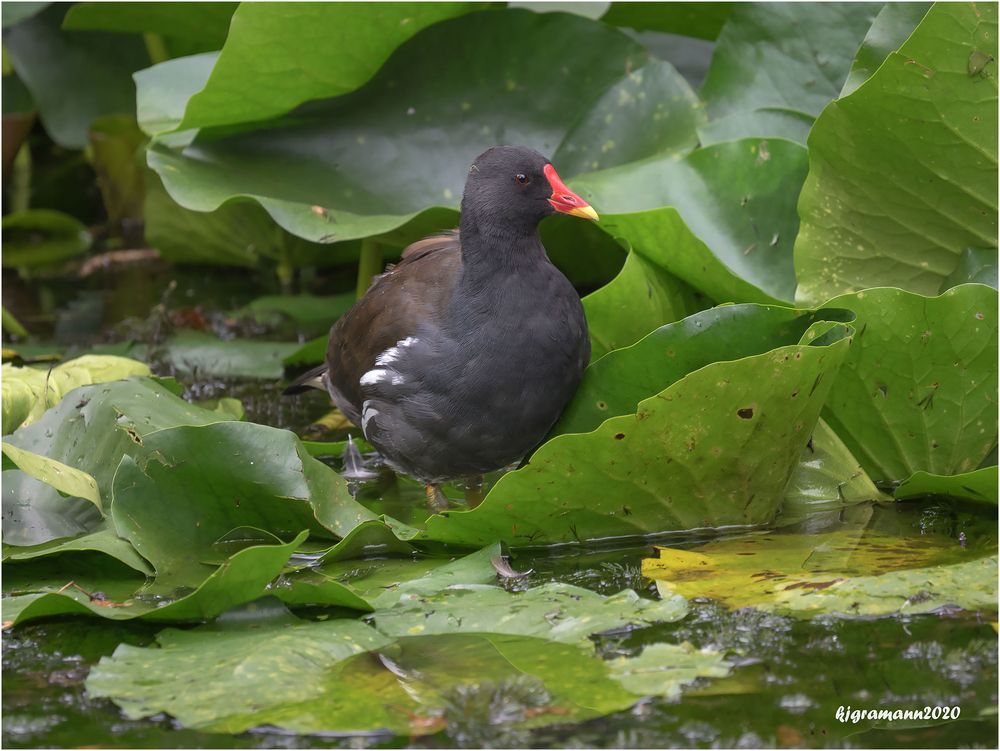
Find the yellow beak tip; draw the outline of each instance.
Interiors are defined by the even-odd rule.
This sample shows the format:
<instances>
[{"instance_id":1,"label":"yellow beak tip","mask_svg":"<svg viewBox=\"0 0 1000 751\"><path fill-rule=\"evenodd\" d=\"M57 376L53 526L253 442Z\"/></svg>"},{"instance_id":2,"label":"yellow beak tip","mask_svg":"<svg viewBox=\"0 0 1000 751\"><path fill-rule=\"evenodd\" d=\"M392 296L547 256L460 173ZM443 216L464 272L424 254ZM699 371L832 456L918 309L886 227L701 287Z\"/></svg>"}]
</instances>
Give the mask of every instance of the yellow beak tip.
<instances>
[{"instance_id":1,"label":"yellow beak tip","mask_svg":"<svg viewBox=\"0 0 1000 751\"><path fill-rule=\"evenodd\" d=\"M577 207L566 213L570 215L594 221L599 221L599 216L595 210L591 206L587 205L588 206Z\"/></svg>"}]
</instances>

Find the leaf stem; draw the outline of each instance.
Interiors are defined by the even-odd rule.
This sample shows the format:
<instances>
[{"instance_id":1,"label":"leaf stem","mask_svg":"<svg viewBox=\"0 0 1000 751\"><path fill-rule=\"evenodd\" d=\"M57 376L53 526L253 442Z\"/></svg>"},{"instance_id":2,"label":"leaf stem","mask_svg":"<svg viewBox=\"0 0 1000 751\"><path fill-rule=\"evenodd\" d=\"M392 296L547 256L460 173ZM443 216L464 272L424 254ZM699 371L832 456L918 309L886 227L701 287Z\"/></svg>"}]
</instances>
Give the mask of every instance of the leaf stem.
<instances>
[{"instance_id":1,"label":"leaf stem","mask_svg":"<svg viewBox=\"0 0 1000 751\"><path fill-rule=\"evenodd\" d=\"M382 249L378 242L368 237L361 244L356 294L359 299L363 296L370 286L374 277L382 271L383 260Z\"/></svg>"}]
</instances>

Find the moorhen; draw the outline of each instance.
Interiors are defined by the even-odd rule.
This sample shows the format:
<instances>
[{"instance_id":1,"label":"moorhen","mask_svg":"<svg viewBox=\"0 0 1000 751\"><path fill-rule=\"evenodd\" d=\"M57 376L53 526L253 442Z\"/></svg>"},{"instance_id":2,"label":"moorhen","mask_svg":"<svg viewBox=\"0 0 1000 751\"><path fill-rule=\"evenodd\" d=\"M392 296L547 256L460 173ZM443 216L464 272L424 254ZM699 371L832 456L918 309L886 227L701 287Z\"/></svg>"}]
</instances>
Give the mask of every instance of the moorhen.
<instances>
[{"instance_id":1,"label":"moorhen","mask_svg":"<svg viewBox=\"0 0 1000 751\"><path fill-rule=\"evenodd\" d=\"M544 438L576 390L591 353L587 325L579 295L565 276L549 261L536 229L541 219L555 212L596 220L597 213L561 181L550 161L529 148L503 146L488 149L471 164L462 200L459 230L428 237L405 248L400 262L375 280L367 292L331 329L325 364L303 375L285 391L294 394L311 385L327 389L335 405L353 422L393 469L424 481L432 506L447 505L437 485L444 481L476 478L520 460Z\"/></svg>"}]
</instances>

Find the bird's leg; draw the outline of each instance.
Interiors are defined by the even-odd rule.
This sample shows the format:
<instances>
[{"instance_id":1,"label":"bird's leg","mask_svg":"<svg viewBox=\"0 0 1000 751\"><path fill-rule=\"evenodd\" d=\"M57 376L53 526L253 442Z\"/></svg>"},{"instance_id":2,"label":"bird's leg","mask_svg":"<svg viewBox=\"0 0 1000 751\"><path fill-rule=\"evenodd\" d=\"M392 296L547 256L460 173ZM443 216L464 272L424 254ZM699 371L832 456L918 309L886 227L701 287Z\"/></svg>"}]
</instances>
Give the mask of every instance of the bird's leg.
<instances>
[{"instance_id":1,"label":"bird's leg","mask_svg":"<svg viewBox=\"0 0 1000 751\"><path fill-rule=\"evenodd\" d=\"M425 493L431 510L435 512L439 512L449 509L449 504L448 500L443 494L438 485L434 484L425 484Z\"/></svg>"},{"instance_id":2,"label":"bird's leg","mask_svg":"<svg viewBox=\"0 0 1000 751\"><path fill-rule=\"evenodd\" d=\"M480 475L468 478L465 488L465 497L467 504L470 509L477 507L484 500L483 485L483 476Z\"/></svg>"}]
</instances>

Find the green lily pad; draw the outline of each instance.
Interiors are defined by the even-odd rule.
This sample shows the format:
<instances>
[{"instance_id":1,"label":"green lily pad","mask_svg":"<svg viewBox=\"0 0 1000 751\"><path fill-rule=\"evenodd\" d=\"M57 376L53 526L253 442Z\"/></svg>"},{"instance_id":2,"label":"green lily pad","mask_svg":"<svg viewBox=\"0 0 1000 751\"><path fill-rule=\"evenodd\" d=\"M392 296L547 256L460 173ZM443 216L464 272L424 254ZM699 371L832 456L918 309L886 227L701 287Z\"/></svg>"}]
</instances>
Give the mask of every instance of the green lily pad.
<instances>
[{"instance_id":1,"label":"green lily pad","mask_svg":"<svg viewBox=\"0 0 1000 751\"><path fill-rule=\"evenodd\" d=\"M244 339L222 340L208 333L186 330L174 335L149 355L166 362L176 373L202 378L211 376L256 379L277 379L282 377L284 372L283 359L301 347L297 342L270 342Z\"/></svg>"},{"instance_id":2,"label":"green lily pad","mask_svg":"<svg viewBox=\"0 0 1000 751\"><path fill-rule=\"evenodd\" d=\"M34 209L4 216L2 222L4 249L2 261L5 268L35 268L68 260L86 252L92 244L92 238L85 226L73 217L54 210Z\"/></svg>"},{"instance_id":3,"label":"green lily pad","mask_svg":"<svg viewBox=\"0 0 1000 751\"><path fill-rule=\"evenodd\" d=\"M111 480L122 457L137 450L147 434L163 428L181 424L203 424L228 419L218 413L198 408L183 401L167 388L150 379L135 379L85 386L68 393L57 406L45 412L39 420L6 437L5 441L16 447L57 461L87 473L95 479L103 497L110 498ZM5 543L28 546L97 531L106 525L97 509L89 500L63 498L56 489L17 470L3 472L3 534Z\"/></svg>"},{"instance_id":4,"label":"green lily pad","mask_svg":"<svg viewBox=\"0 0 1000 751\"><path fill-rule=\"evenodd\" d=\"M781 520L784 525L801 521L818 511L832 510L867 501L888 500L887 496L878 489L858 461L826 422L820 418L787 487L781 511Z\"/></svg>"},{"instance_id":5,"label":"green lily pad","mask_svg":"<svg viewBox=\"0 0 1000 751\"><path fill-rule=\"evenodd\" d=\"M793 110L772 107L738 112L714 119L698 129L699 140L703 146L749 137L772 139L782 139L805 145L813 122L813 116Z\"/></svg>"},{"instance_id":6,"label":"green lily pad","mask_svg":"<svg viewBox=\"0 0 1000 751\"><path fill-rule=\"evenodd\" d=\"M239 129L202 129L194 141L180 152L159 143L149 151L149 164L159 173L168 192L184 207L209 212L237 195L255 198L288 230L307 239L328 242L386 233L403 225L427 209L458 207L469 163L481 150L500 142L518 142L548 153L600 153L605 140L586 127L575 136L569 132L595 108L604 113L603 95L628 78L651 64L648 53L626 36L598 22L563 14L538 14L522 10L486 10L436 24L420 32L393 54L370 82L349 95L308 104L286 117ZM650 138L645 121L620 118L625 122L615 144L642 143L653 149L688 141L678 136ZM561 82L540 99L531 83L558 71ZM679 97L663 115L674 123L674 107L691 112L691 98ZM670 77L658 63L659 74L642 77L662 90ZM534 55L517 54L505 39L519 39L518 48L534 49ZM669 91L684 91L684 83L674 80ZM260 81L253 79L254 92L260 90ZM262 117L255 103L254 119Z\"/></svg>"},{"instance_id":7,"label":"green lily pad","mask_svg":"<svg viewBox=\"0 0 1000 751\"><path fill-rule=\"evenodd\" d=\"M134 112L135 91L131 78L132 72L148 64L148 55L140 38L100 32L64 31L61 26L69 4L54 3L40 12L4 30L4 46L19 77L29 89L38 108L41 121L50 137L64 148L82 149L87 143L87 134L92 121L101 115Z\"/></svg>"},{"instance_id":8,"label":"green lily pad","mask_svg":"<svg viewBox=\"0 0 1000 751\"><path fill-rule=\"evenodd\" d=\"M94 615L112 620L199 621L215 617L237 606L264 596L269 582L279 573L293 551L307 537L304 532L286 544L252 546L239 551L203 578L191 581L191 586L177 587L169 591L157 591L155 586L146 585L131 572L116 576L103 572L91 562L77 567L67 554L44 561L49 573L49 581L39 575L39 563L9 565L5 573L15 577L12 586L22 589L35 590L29 594L9 596L0 601L4 622L13 625L40 618L65 614ZM74 587L66 588L65 583L70 581L83 582L83 590ZM97 562L107 567L111 561L102 556Z\"/></svg>"},{"instance_id":9,"label":"green lily pad","mask_svg":"<svg viewBox=\"0 0 1000 751\"><path fill-rule=\"evenodd\" d=\"M601 18L603 22L618 26L625 26L640 30L656 31L711 40L716 39L736 4L731 2L613 2L608 10Z\"/></svg>"},{"instance_id":10,"label":"green lily pad","mask_svg":"<svg viewBox=\"0 0 1000 751\"><path fill-rule=\"evenodd\" d=\"M206 50L216 50L221 48L226 39L232 17L238 2L206 2L187 7L168 2L122 2L112 8L99 2L84 2L75 4L67 12L62 28L71 30L108 31L126 33L158 33L170 40L180 39L192 42Z\"/></svg>"},{"instance_id":11,"label":"green lily pad","mask_svg":"<svg viewBox=\"0 0 1000 751\"><path fill-rule=\"evenodd\" d=\"M592 351L591 360L596 360L609 352L632 344L654 328L680 319L696 311L699 306L693 289L659 266L634 252L630 252L620 272L612 281L584 298L583 303L588 325Z\"/></svg>"},{"instance_id":12,"label":"green lily pad","mask_svg":"<svg viewBox=\"0 0 1000 751\"><path fill-rule=\"evenodd\" d=\"M843 97L852 93L877 71L889 56L903 45L926 14L933 3L927 2L891 2L884 5L874 20L857 52L846 81L839 96Z\"/></svg>"},{"instance_id":13,"label":"green lily pad","mask_svg":"<svg viewBox=\"0 0 1000 751\"><path fill-rule=\"evenodd\" d=\"M749 304L718 307L695 314L681 321L660 327L633 345L617 351L592 363L585 373L576 394L554 429L553 434L590 432L611 417L635 413L640 402L651 394L661 391L689 373L717 361L738 359L763 353L780 346L799 343L808 329L818 320L853 320L853 313L829 310L818 312Z\"/></svg>"},{"instance_id":14,"label":"green lily pad","mask_svg":"<svg viewBox=\"0 0 1000 751\"><path fill-rule=\"evenodd\" d=\"M250 202L233 202L210 212L193 211L178 205L166 192L155 174L148 172L147 193L144 208L147 240L166 258L179 263L228 265L254 267L265 261L296 267L309 265L322 266L350 263L357 259L359 249L356 243L339 243L331 246L305 241L280 228L260 206Z\"/></svg>"},{"instance_id":15,"label":"green lily pad","mask_svg":"<svg viewBox=\"0 0 1000 751\"><path fill-rule=\"evenodd\" d=\"M966 247L997 247L997 94L995 62L972 75L967 62L977 52L997 57L997 10L994 5L935 4L902 47L888 56L877 72L857 90L831 104L818 119L809 137L810 172L800 198L801 231L795 245L795 265L799 283L796 300L816 304L834 295L877 286L894 286L923 294L937 294L944 279L954 271Z\"/></svg>"},{"instance_id":16,"label":"green lily pad","mask_svg":"<svg viewBox=\"0 0 1000 751\"><path fill-rule=\"evenodd\" d=\"M305 294L299 295L276 295L257 298L236 313L250 315L260 322L270 322L277 318L283 318L292 321L304 336L313 336L328 332L333 323L351 308L356 300L355 294L351 293L323 297ZM289 355L285 355L282 362L287 362Z\"/></svg>"},{"instance_id":17,"label":"green lily pad","mask_svg":"<svg viewBox=\"0 0 1000 751\"><path fill-rule=\"evenodd\" d=\"M996 248L966 248L963 253L955 270L943 281L939 292L943 293L952 287L967 283L983 284L998 289L998 260Z\"/></svg>"},{"instance_id":18,"label":"green lily pad","mask_svg":"<svg viewBox=\"0 0 1000 751\"><path fill-rule=\"evenodd\" d=\"M636 694L651 696L662 696L675 699L680 696L682 686L699 678L728 676L731 666L719 653L709 650L698 650L687 643L677 645L661 643L648 646L636 657L622 657L608 662L611 673L626 689Z\"/></svg>"},{"instance_id":19,"label":"green lily pad","mask_svg":"<svg viewBox=\"0 0 1000 751\"><path fill-rule=\"evenodd\" d=\"M816 116L828 102L839 94L857 49L874 19L878 6L861 3L739 3L734 8L717 40L711 65L701 93L712 119L728 114L772 107L794 110Z\"/></svg>"},{"instance_id":20,"label":"green lily pad","mask_svg":"<svg viewBox=\"0 0 1000 751\"><path fill-rule=\"evenodd\" d=\"M806 152L800 145L785 141L765 141L749 139L704 147L679 160L649 160L574 178L571 186L602 212L601 228L627 243L631 249L662 266L716 302L745 302L778 303L793 299L795 287L792 248L798 225L795 203L798 187L806 176Z\"/></svg>"},{"instance_id":21,"label":"green lily pad","mask_svg":"<svg viewBox=\"0 0 1000 751\"><path fill-rule=\"evenodd\" d=\"M218 58L218 52L206 52L165 61L136 72L133 77L136 85L136 118L139 126L147 135L152 136L175 130L183 118L186 106L191 97L204 88ZM186 145L194 136L195 131L188 131L171 137Z\"/></svg>"},{"instance_id":22,"label":"green lily pad","mask_svg":"<svg viewBox=\"0 0 1000 751\"><path fill-rule=\"evenodd\" d=\"M294 433L251 423L222 422L211 425L167 428L145 436L140 450L123 459L114 477L112 514L116 527L157 570L157 587L186 585L202 579L213 564L203 562L216 557L217 543L233 529L250 526L287 540L304 528L321 537L343 536L359 523L376 517L352 499L345 484L333 470L306 454Z\"/></svg>"},{"instance_id":23,"label":"green lily pad","mask_svg":"<svg viewBox=\"0 0 1000 751\"><path fill-rule=\"evenodd\" d=\"M54 488L62 494L74 498L80 498L92 502L103 514L103 506L99 489L93 477L85 472L57 461L3 442L2 449L5 460L9 459L17 469L29 476ZM5 462L4 470L8 469Z\"/></svg>"},{"instance_id":24,"label":"green lily pad","mask_svg":"<svg viewBox=\"0 0 1000 751\"><path fill-rule=\"evenodd\" d=\"M145 560L139 555L128 541L120 537L108 527L97 531L72 538L56 540L32 546L20 546L4 545L3 561L28 561L70 553L94 551L115 559L145 576L152 576L153 570Z\"/></svg>"},{"instance_id":25,"label":"green lily pad","mask_svg":"<svg viewBox=\"0 0 1000 751\"><path fill-rule=\"evenodd\" d=\"M902 482L894 491L894 497L900 500L930 495L939 495L996 505L998 501L998 474L997 465L962 474L944 476L918 471Z\"/></svg>"},{"instance_id":26,"label":"green lily pad","mask_svg":"<svg viewBox=\"0 0 1000 751\"><path fill-rule=\"evenodd\" d=\"M819 346L793 345L734 361L711 363L641 401L636 412L607 419L594 432L557 435L536 451L527 466L501 477L481 505L470 511L451 511L428 518L422 538L466 545L479 545L501 539L514 547L734 524L755 524L771 520L781 504L785 488L811 432L850 341L842 338ZM847 333L840 323L836 335Z\"/></svg>"},{"instance_id":27,"label":"green lily pad","mask_svg":"<svg viewBox=\"0 0 1000 751\"><path fill-rule=\"evenodd\" d=\"M186 129L260 121L289 112L299 104L351 92L369 80L397 47L426 27L476 9L472 3L392 3L358 7L319 4L242 6L234 15L223 50L204 89L190 99L181 127ZM269 50L266 56L259 54L262 44Z\"/></svg>"},{"instance_id":28,"label":"green lily pad","mask_svg":"<svg viewBox=\"0 0 1000 751\"><path fill-rule=\"evenodd\" d=\"M966 550L948 538L926 537L903 538L870 530L862 526L846 526L829 533L791 534L762 533L755 536L711 542L693 549L659 548L659 557L643 561L643 574L655 579L662 596L711 597L732 608L749 606L801 615L829 613L849 615L879 615L927 612L948 603L970 608L997 609L996 557L981 557L982 552Z\"/></svg>"},{"instance_id":29,"label":"green lily pad","mask_svg":"<svg viewBox=\"0 0 1000 751\"><path fill-rule=\"evenodd\" d=\"M2 387L4 395L3 433L7 434L22 426L35 422L51 407L59 403L65 394L80 386L117 380L133 376L149 375L150 371L147 365L131 359L112 355L84 355L46 370L30 367L18 367L8 363L2 366Z\"/></svg>"},{"instance_id":30,"label":"green lily pad","mask_svg":"<svg viewBox=\"0 0 1000 751\"><path fill-rule=\"evenodd\" d=\"M875 481L899 481L920 470L945 476L974 471L997 444L996 396L997 388L997 292L983 285L963 285L931 298L891 288L873 289L832 299L828 305L854 310L857 314L855 341L829 395L824 411L824 417Z\"/></svg>"}]
</instances>

